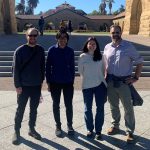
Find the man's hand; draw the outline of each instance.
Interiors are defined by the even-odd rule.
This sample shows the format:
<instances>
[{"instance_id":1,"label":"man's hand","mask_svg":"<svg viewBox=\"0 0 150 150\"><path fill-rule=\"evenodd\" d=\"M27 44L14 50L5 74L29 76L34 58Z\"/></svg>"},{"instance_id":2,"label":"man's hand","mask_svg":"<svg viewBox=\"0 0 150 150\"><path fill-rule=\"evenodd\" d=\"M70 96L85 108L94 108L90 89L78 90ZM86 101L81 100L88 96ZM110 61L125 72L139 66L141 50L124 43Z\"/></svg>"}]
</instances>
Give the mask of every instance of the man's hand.
<instances>
[{"instance_id":1,"label":"man's hand","mask_svg":"<svg viewBox=\"0 0 150 150\"><path fill-rule=\"evenodd\" d=\"M126 79L125 83L130 85L131 84L135 83L138 79L133 77L128 78Z\"/></svg>"},{"instance_id":2,"label":"man's hand","mask_svg":"<svg viewBox=\"0 0 150 150\"><path fill-rule=\"evenodd\" d=\"M17 94L21 94L22 92L22 87L20 87L16 88L16 90Z\"/></svg>"}]
</instances>

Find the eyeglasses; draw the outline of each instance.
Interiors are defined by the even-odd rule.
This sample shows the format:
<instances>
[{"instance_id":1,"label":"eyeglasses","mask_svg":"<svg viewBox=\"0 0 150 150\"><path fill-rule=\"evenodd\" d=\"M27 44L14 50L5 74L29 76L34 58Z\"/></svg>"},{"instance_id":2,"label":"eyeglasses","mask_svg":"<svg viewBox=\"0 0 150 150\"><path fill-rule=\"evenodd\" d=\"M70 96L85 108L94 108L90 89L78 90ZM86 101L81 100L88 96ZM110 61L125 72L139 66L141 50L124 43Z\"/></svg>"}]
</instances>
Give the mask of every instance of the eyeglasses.
<instances>
[{"instance_id":1,"label":"eyeglasses","mask_svg":"<svg viewBox=\"0 0 150 150\"><path fill-rule=\"evenodd\" d=\"M120 34L120 32L112 32L112 34Z\"/></svg>"},{"instance_id":2,"label":"eyeglasses","mask_svg":"<svg viewBox=\"0 0 150 150\"><path fill-rule=\"evenodd\" d=\"M39 35L35 34L32 34L27 36L31 37L37 37Z\"/></svg>"}]
</instances>

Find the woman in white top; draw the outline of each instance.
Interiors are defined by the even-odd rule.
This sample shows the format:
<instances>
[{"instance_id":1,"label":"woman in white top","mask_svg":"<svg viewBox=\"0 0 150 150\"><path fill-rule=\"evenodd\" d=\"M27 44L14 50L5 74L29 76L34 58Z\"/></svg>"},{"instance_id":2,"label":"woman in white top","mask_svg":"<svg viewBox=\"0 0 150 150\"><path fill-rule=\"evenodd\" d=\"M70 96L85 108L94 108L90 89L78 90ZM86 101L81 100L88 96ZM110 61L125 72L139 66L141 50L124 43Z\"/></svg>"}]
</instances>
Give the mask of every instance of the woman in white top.
<instances>
[{"instance_id":1,"label":"woman in white top","mask_svg":"<svg viewBox=\"0 0 150 150\"><path fill-rule=\"evenodd\" d=\"M84 105L85 109L84 111L84 115L87 131L87 137L91 138L93 135L94 126L95 126L96 138L97 140L101 139L101 132L104 121L104 105L107 94L107 87L106 89L107 84L105 80L103 63L102 59L102 55L100 51L99 45L95 37L89 37L85 44L84 45L83 49L83 53L81 54L79 59L78 68L80 75L82 79L82 89L84 101ZM95 123L94 125L93 118L92 107L93 99L94 95L95 96L96 108Z\"/></svg>"}]
</instances>

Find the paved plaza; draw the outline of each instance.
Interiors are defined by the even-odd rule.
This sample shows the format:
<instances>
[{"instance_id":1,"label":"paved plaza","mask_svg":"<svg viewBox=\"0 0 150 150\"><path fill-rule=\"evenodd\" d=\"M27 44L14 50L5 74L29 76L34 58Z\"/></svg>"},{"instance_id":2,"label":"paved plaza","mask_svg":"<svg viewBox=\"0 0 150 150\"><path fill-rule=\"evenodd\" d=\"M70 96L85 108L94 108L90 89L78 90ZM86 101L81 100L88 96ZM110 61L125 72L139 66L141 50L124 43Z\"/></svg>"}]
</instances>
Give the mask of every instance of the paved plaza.
<instances>
[{"instance_id":1,"label":"paved plaza","mask_svg":"<svg viewBox=\"0 0 150 150\"><path fill-rule=\"evenodd\" d=\"M0 149L5 150L28 150L32 149L39 150L51 150L55 149L64 150L99 150L97 149L109 150L113 149L118 150L122 149L129 150L150 150L150 108L149 110L150 102L150 91L141 91L139 92L143 98L144 102L143 106L139 107L134 107L135 111L136 121L135 140L135 144L127 144L125 140L125 129L123 115L123 110L121 105L121 111L122 117L120 126L121 130L120 134L113 136L107 136L106 132L110 125L111 116L108 101L105 105L105 120L102 133L103 135L103 141L98 141L94 139L88 139L86 136L86 130L84 120L84 111L83 100L81 91L76 90L74 96L73 104L74 110L74 123L75 135L72 137L68 136L67 133L66 121L65 110L63 99L61 99L61 115L63 134L62 138L55 137L55 123L53 118L52 107L52 100L49 93L46 91L41 91L44 97L44 101L39 105L36 130L37 129L42 136L42 141L38 141L28 136L28 126L29 106L27 106L22 124L21 133L22 138L21 139L21 143L18 147L11 144L13 132L14 122L14 118L16 107L16 93L13 91L0 91L0 115L1 113L0 122L0 138L1 136L0 145ZM93 110L95 110L95 106L94 104Z\"/></svg>"},{"instance_id":2,"label":"paved plaza","mask_svg":"<svg viewBox=\"0 0 150 150\"><path fill-rule=\"evenodd\" d=\"M94 138L90 139L86 138L86 131L84 119L84 110L83 99L81 90L80 85L80 78L76 76L75 85L75 90L73 102L74 111L74 115L73 124L75 131L75 135L72 137L67 135L67 129L65 112L65 108L62 97L61 102L61 117L63 133L62 139L55 136L55 124L53 116L52 107L52 100L50 94L46 89L45 83L42 92L44 98L43 102L39 105L38 112L37 123L36 128L42 136L42 141L36 140L29 136L28 137L28 133L29 103L27 105L24 117L22 124L21 133L21 143L18 147L11 144L12 140L14 124L14 118L17 105L16 98L16 94L15 90L13 86L13 82L12 78L0 78L0 115L1 113L0 122L0 150L32 150L30 149L39 150L96 150L100 149L105 150L149 150L150 148L150 83L150 77L144 78L143 76L135 85L138 91L144 100L143 106L134 107L136 119L135 140L135 144L127 144L125 140L124 112L121 104L120 103L121 112L122 116L120 124L121 131L118 135L110 136L106 135L107 129L110 127L111 115L108 101L105 105L105 120L102 132L103 136L103 140L99 141ZM8 36L4 35L0 37L0 50L7 51L7 50L12 51L20 45L26 42L24 35L12 35ZM130 41L140 50L149 49L150 45L150 38L134 36L124 36L125 39ZM75 34L70 37L69 44L76 50L80 50L88 35L77 37L79 36ZM52 35L45 35L39 38L40 44L44 46L47 51L49 46L55 43L55 37ZM110 37L107 35L102 35L100 36L96 35L100 45L102 51L105 44L110 41ZM94 102L93 110L95 110L95 104Z\"/></svg>"}]
</instances>

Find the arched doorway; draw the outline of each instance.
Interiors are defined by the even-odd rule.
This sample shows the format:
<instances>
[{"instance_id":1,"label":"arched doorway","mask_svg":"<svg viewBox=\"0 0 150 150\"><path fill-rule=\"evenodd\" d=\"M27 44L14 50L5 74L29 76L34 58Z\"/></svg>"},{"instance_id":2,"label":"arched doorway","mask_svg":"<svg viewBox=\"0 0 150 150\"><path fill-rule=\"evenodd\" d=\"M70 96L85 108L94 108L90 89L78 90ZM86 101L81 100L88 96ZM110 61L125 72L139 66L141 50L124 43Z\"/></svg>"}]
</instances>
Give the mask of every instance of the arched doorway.
<instances>
[{"instance_id":1,"label":"arched doorway","mask_svg":"<svg viewBox=\"0 0 150 150\"><path fill-rule=\"evenodd\" d=\"M148 0L126 0L126 10L124 22L124 28L123 33L126 34L135 34L147 36L150 36L150 27L149 25L150 19L149 15L150 17L150 1Z\"/></svg>"},{"instance_id":2,"label":"arched doorway","mask_svg":"<svg viewBox=\"0 0 150 150\"><path fill-rule=\"evenodd\" d=\"M131 21L130 19L131 23L131 27L132 31L131 29L131 34L138 34L140 26L141 20L142 6L141 0L133 0L133 2L131 8Z\"/></svg>"},{"instance_id":3,"label":"arched doorway","mask_svg":"<svg viewBox=\"0 0 150 150\"><path fill-rule=\"evenodd\" d=\"M78 30L87 30L88 28L87 29L87 24L84 22L80 22L78 25Z\"/></svg>"}]
</instances>

